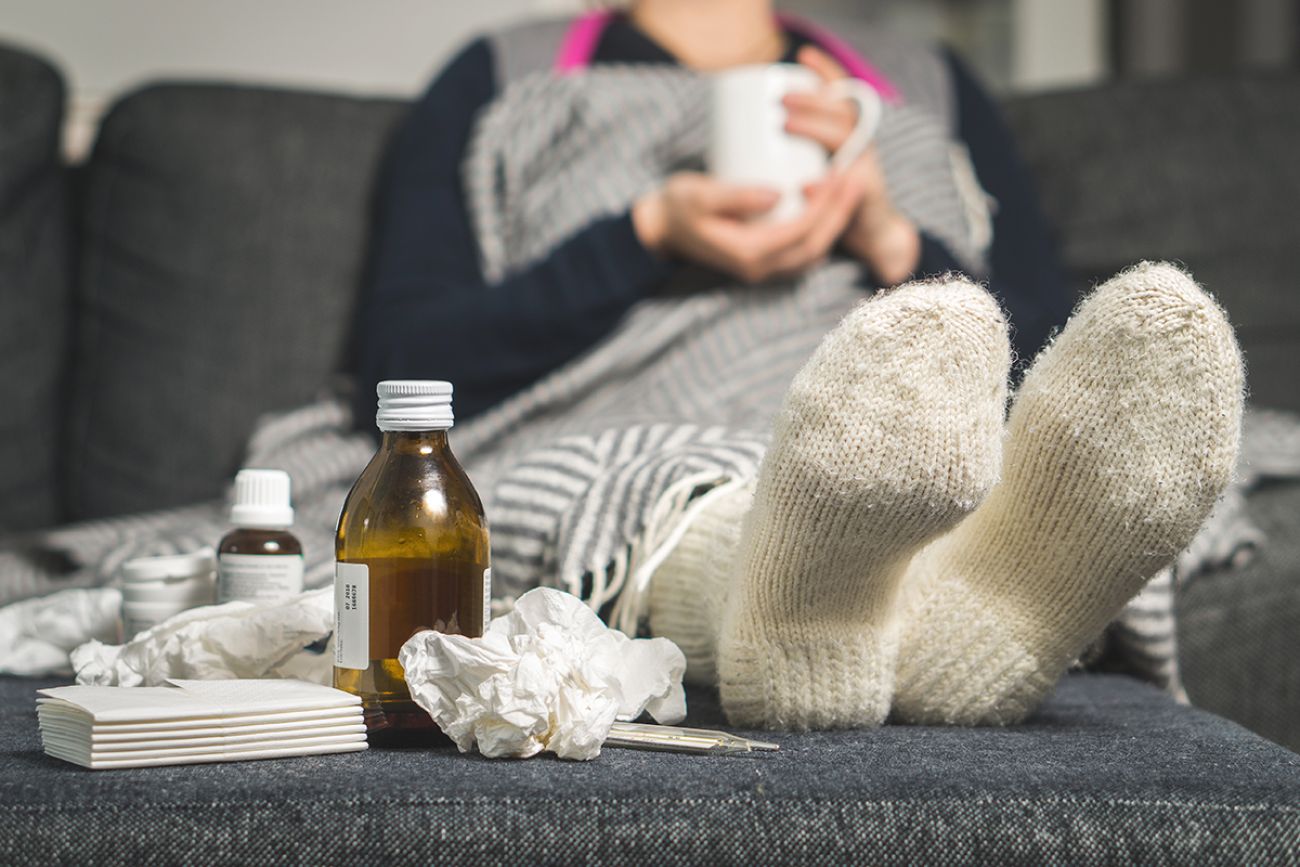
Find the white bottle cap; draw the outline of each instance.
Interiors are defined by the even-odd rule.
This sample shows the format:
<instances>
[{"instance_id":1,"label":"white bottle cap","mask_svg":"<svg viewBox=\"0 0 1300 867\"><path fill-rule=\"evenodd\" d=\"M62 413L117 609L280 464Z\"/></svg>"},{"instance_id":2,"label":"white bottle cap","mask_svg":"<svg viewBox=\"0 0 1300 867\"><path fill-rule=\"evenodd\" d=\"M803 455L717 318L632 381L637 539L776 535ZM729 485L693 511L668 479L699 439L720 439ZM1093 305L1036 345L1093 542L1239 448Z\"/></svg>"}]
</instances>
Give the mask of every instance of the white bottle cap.
<instances>
[{"instance_id":1,"label":"white bottle cap","mask_svg":"<svg viewBox=\"0 0 1300 867\"><path fill-rule=\"evenodd\" d=\"M216 555L210 547L185 554L141 557L126 561L120 569L123 617L132 624L128 628L128 639L137 632L186 609L215 603ZM139 605L144 605L149 613L144 615Z\"/></svg>"},{"instance_id":2,"label":"white bottle cap","mask_svg":"<svg viewBox=\"0 0 1300 867\"><path fill-rule=\"evenodd\" d=\"M294 517L290 496L290 476L282 470L256 469L244 469L237 474L235 482L235 499L230 514L231 523L240 527L270 529L286 529L292 525Z\"/></svg>"},{"instance_id":3,"label":"white bottle cap","mask_svg":"<svg viewBox=\"0 0 1300 867\"><path fill-rule=\"evenodd\" d=\"M136 558L125 562L120 569L120 576L123 584L132 584L202 577L210 577L216 568L215 554L212 548L203 548L191 553L174 555L152 556Z\"/></svg>"},{"instance_id":4,"label":"white bottle cap","mask_svg":"<svg viewBox=\"0 0 1300 867\"><path fill-rule=\"evenodd\" d=\"M453 388L451 382L426 380L388 380L377 383L378 408L376 423L380 431L417 431L448 430L454 423L451 402Z\"/></svg>"}]
</instances>

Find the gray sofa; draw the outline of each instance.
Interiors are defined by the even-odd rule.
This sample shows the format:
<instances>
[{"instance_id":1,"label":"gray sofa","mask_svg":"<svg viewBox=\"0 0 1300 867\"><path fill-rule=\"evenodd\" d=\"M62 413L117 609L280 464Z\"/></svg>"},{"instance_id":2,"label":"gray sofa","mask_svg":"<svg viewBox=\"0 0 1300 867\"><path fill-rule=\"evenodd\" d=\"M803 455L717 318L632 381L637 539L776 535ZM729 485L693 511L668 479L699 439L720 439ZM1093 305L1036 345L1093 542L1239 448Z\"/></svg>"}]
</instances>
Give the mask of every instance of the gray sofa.
<instances>
[{"instance_id":1,"label":"gray sofa","mask_svg":"<svg viewBox=\"0 0 1300 867\"><path fill-rule=\"evenodd\" d=\"M35 681L0 680L0 863L193 863L544 862L661 863L1030 862L1294 863L1300 843L1300 757L1215 714L1178 705L1153 688L1113 674L1066 677L1056 696L1026 725L996 730L904 728L781 736L783 752L762 758L708 759L611 751L589 766L546 761L491 763L441 750L394 750L277 762L93 774L40 756L32 700ZM29 54L0 47L0 405L0 530L7 545L38 527L190 502L217 494L238 464L244 440L258 415L309 401L347 369L347 327L364 262L372 180L401 102L219 85L163 83L127 95L106 115L90 160L70 170L57 157L64 88L55 69ZM1300 246L1295 152L1300 142L1296 78L1129 85L1018 100L1008 106L1079 287L1141 257L1180 258L1223 298L1239 327L1257 402L1300 409L1290 372L1300 344L1300 302L1287 253ZM1202 577L1182 593L1182 660L1195 702L1300 749L1300 678L1294 638L1300 619L1299 489L1262 490L1251 503L1271 542L1248 570ZM692 722L720 724L712 696L691 695Z\"/></svg>"}]
</instances>

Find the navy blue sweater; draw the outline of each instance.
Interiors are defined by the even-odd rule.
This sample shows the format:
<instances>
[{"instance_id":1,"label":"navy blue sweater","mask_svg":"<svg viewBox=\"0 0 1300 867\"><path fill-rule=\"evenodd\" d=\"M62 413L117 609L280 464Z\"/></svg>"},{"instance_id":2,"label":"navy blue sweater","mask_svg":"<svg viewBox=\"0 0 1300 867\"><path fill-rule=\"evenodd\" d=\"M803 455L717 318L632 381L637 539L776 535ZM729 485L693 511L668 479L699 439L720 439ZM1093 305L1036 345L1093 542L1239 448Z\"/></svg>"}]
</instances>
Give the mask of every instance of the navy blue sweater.
<instances>
[{"instance_id":1,"label":"navy blue sweater","mask_svg":"<svg viewBox=\"0 0 1300 867\"><path fill-rule=\"evenodd\" d=\"M631 307L663 285L678 266L653 256L636 238L629 213L594 221L532 266L490 287L485 283L461 185L460 166L476 115L498 92L489 43L479 39L452 60L413 107L394 137L379 180L375 233L353 337L359 427L370 429L376 381L387 378L447 379L456 385L456 415L462 419L481 413L581 354L609 333ZM1028 178L994 104L956 59L949 56L956 91L960 135L968 146L980 184L996 199L990 285L1009 311L1017 354L1029 359L1068 315L1072 304L1049 232ZM669 54L625 20L615 20L602 37L592 62L675 62ZM954 257L935 239L924 236L916 277L960 269ZM800 45L791 38L790 58Z\"/></svg>"}]
</instances>

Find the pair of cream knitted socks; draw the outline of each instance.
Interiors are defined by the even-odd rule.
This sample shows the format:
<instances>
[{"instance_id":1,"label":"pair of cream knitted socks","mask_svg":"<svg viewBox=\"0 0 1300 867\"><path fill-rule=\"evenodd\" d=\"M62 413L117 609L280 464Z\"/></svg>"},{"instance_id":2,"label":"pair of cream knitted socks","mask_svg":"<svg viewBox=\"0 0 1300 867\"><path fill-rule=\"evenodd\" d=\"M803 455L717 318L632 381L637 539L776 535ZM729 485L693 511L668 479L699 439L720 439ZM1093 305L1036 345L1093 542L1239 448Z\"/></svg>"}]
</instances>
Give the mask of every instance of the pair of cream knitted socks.
<instances>
[{"instance_id":1,"label":"pair of cream knitted socks","mask_svg":"<svg viewBox=\"0 0 1300 867\"><path fill-rule=\"evenodd\" d=\"M1008 358L1006 325L989 294L965 280L912 284L874 297L851 313L825 340L791 386L756 486L724 496L704 511L654 577L650 604L651 630L683 644L692 680L715 680L733 723L790 729L878 725L891 710L902 721L977 724L1013 722L1032 712L1065 668L1149 577L1186 545L1228 480L1238 445L1242 395L1242 364L1231 329L1218 306L1176 267L1144 264L1112 279L1081 305L1062 334L1036 359L1003 426Z\"/></svg>"}]
</instances>

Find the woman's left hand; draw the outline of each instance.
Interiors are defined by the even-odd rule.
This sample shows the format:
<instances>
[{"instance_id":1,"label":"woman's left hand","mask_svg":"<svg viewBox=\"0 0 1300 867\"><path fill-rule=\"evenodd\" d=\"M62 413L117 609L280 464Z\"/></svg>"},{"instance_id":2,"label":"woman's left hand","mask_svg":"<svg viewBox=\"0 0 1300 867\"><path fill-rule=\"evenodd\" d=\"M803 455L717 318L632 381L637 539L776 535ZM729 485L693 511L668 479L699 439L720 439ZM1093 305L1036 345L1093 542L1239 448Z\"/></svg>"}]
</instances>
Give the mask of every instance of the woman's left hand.
<instances>
[{"instance_id":1,"label":"woman's left hand","mask_svg":"<svg viewBox=\"0 0 1300 867\"><path fill-rule=\"evenodd\" d=\"M841 172L850 175L862 193L860 205L840 237L841 245L870 268L883 285L892 285L908 278L918 265L920 254L920 236L916 225L894 207L876 150L873 145ZM835 97L824 89L815 93L789 93L782 99L788 114L785 128L788 132L814 139L833 154L847 139L857 122L855 107L850 100ZM804 46L798 54L799 62L811 69L826 83L845 77L847 73L834 59L813 46ZM825 185L838 183L836 177L829 177L813 185L812 192Z\"/></svg>"}]
</instances>

